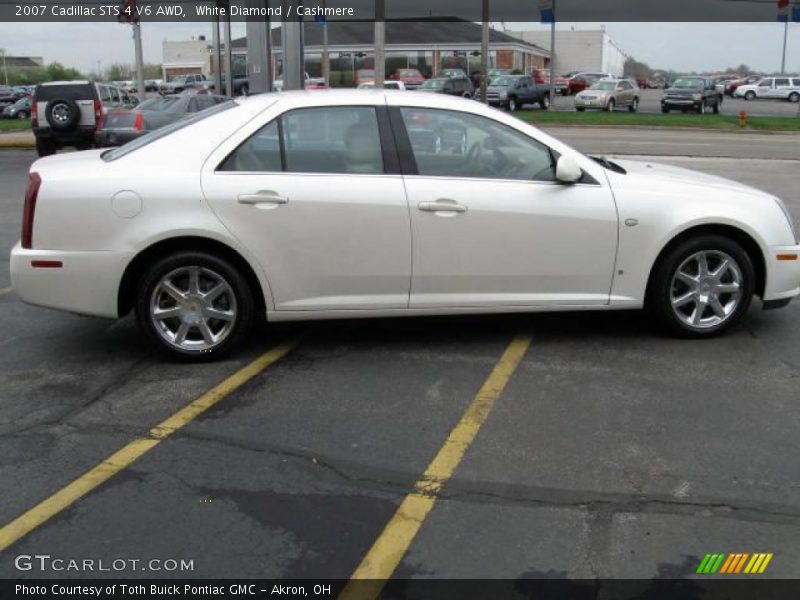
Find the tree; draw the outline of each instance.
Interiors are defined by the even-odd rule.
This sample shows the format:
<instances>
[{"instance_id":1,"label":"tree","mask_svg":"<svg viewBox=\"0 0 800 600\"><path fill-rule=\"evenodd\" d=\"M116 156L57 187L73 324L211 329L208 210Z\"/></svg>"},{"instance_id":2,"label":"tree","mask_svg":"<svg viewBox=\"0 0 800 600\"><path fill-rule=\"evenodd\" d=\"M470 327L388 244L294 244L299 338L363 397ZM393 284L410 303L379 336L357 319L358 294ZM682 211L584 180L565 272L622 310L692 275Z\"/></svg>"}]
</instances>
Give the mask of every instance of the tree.
<instances>
[{"instance_id":1,"label":"tree","mask_svg":"<svg viewBox=\"0 0 800 600\"><path fill-rule=\"evenodd\" d=\"M653 71L647 63L638 61L633 58L628 58L625 63L624 68L624 76L637 79L647 79L651 78Z\"/></svg>"}]
</instances>

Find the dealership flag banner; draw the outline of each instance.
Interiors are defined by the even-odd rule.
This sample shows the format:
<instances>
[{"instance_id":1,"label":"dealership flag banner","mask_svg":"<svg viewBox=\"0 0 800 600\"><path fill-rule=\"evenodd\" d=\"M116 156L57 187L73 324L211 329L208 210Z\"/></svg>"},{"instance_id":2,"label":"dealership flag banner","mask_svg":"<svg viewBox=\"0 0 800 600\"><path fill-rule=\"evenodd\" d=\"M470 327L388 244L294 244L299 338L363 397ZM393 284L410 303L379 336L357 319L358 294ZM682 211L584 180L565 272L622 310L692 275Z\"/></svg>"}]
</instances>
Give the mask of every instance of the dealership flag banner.
<instances>
[{"instance_id":1,"label":"dealership flag banner","mask_svg":"<svg viewBox=\"0 0 800 600\"><path fill-rule=\"evenodd\" d=\"M554 8L555 0L539 0L539 6L541 17L541 23L555 23L555 17Z\"/></svg>"}]
</instances>

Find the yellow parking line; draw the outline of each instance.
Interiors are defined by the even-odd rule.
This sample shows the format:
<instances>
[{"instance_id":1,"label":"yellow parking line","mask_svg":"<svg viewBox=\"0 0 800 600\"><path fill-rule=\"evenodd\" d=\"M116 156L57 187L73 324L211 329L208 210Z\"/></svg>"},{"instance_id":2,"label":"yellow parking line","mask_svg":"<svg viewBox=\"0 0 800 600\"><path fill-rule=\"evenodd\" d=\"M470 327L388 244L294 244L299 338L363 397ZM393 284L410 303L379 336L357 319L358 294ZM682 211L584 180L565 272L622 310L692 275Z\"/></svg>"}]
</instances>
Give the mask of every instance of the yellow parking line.
<instances>
[{"instance_id":1,"label":"yellow parking line","mask_svg":"<svg viewBox=\"0 0 800 600\"><path fill-rule=\"evenodd\" d=\"M0 296L4 295L13 291L13 287L11 286L8 287L0 289Z\"/></svg>"},{"instance_id":2,"label":"yellow parking line","mask_svg":"<svg viewBox=\"0 0 800 600\"><path fill-rule=\"evenodd\" d=\"M150 430L149 437L136 439L31 509L4 526L0 530L0 552L60 512L71 505L115 475L129 466L168 437L283 357L298 344L299 339L291 339L273 348L226 379Z\"/></svg>"},{"instance_id":3,"label":"yellow parking line","mask_svg":"<svg viewBox=\"0 0 800 600\"><path fill-rule=\"evenodd\" d=\"M411 493L407 495L383 531L354 572L339 598L350 600L371 600L378 597L387 580L391 577L434 505L438 494L457 468L530 345L531 339L529 335L519 334L511 342L461 418Z\"/></svg>"}]
</instances>

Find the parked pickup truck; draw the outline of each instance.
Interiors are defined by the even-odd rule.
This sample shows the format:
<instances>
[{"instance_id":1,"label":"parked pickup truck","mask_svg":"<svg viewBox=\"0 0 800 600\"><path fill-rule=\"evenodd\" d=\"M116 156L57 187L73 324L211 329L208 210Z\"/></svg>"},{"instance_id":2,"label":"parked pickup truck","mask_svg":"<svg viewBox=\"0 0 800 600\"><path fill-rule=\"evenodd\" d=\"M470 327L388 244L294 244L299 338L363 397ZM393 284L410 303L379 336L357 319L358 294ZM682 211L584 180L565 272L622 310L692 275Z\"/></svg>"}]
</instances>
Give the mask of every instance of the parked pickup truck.
<instances>
[{"instance_id":1,"label":"parked pickup truck","mask_svg":"<svg viewBox=\"0 0 800 600\"><path fill-rule=\"evenodd\" d=\"M186 89L197 88L208 88L213 85L213 81L202 74L193 74L180 76L168 82L162 83L159 87L159 92L163 94L177 94L182 92Z\"/></svg>"},{"instance_id":2,"label":"parked pickup truck","mask_svg":"<svg viewBox=\"0 0 800 600\"><path fill-rule=\"evenodd\" d=\"M504 107L513 112L527 104L537 104L543 109L548 109L550 105L550 99L549 86L545 83L535 83L531 76L523 75L505 75L492 79L487 88L487 100L491 105Z\"/></svg>"},{"instance_id":3,"label":"parked pickup truck","mask_svg":"<svg viewBox=\"0 0 800 600\"><path fill-rule=\"evenodd\" d=\"M667 89L663 93L661 101L661 108L663 113L668 113L672 110L680 110L685 113L690 109L704 115L708 108L718 115L723 101L723 94L717 91L713 80L696 76L680 77Z\"/></svg>"}]
</instances>

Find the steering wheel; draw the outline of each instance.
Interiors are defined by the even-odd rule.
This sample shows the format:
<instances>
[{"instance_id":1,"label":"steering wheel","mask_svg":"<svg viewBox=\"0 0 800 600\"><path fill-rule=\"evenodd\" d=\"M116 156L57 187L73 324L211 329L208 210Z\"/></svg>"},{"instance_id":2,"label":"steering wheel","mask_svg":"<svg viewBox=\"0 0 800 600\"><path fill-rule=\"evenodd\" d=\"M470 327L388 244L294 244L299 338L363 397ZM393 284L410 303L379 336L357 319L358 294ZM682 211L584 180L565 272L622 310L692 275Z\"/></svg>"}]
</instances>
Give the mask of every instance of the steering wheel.
<instances>
[{"instance_id":1,"label":"steering wheel","mask_svg":"<svg viewBox=\"0 0 800 600\"><path fill-rule=\"evenodd\" d=\"M481 156L481 143L476 141L469 150L466 157L466 160L470 167L474 167L478 165L479 160Z\"/></svg>"}]
</instances>

